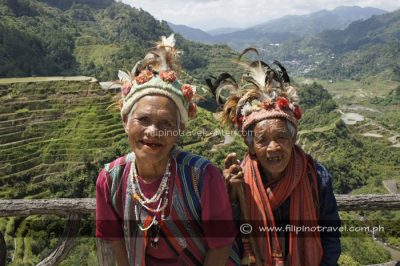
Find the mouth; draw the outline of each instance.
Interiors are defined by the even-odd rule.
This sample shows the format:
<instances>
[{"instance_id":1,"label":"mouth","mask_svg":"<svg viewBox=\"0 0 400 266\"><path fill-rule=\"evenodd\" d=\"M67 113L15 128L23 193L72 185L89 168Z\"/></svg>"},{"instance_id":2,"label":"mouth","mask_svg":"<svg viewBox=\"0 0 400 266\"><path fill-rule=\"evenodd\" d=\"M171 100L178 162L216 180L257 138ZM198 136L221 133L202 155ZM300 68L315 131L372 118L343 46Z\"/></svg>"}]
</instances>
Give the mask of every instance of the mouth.
<instances>
[{"instance_id":1,"label":"mouth","mask_svg":"<svg viewBox=\"0 0 400 266\"><path fill-rule=\"evenodd\" d=\"M283 159L283 155L279 155L275 156L271 156L267 157L267 161L270 162L279 162Z\"/></svg>"},{"instance_id":2,"label":"mouth","mask_svg":"<svg viewBox=\"0 0 400 266\"><path fill-rule=\"evenodd\" d=\"M142 141L139 141L142 145L147 147L151 149L155 149L159 148L163 146L162 144L154 141L144 140L140 140Z\"/></svg>"}]
</instances>

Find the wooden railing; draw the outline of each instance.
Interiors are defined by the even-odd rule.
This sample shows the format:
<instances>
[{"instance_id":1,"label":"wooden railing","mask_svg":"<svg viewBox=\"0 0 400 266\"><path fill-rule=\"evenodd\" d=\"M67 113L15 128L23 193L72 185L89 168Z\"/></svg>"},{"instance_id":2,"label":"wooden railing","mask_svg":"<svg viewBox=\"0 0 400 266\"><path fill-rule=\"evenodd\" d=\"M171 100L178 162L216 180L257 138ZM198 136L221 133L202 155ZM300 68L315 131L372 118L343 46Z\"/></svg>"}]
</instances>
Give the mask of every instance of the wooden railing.
<instances>
[{"instance_id":1,"label":"wooden railing","mask_svg":"<svg viewBox=\"0 0 400 266\"><path fill-rule=\"evenodd\" d=\"M95 214L95 199L91 198L81 198L79 199L46 199L28 200L22 199L0 200L0 217L22 217L32 215L51 215L68 216L68 221L62 237L56 247L51 254L39 263L40 266L55 265L59 264L67 255L73 246L75 239L78 235L80 224L80 219L82 215L91 214ZM380 210L400 210L400 194L383 194L381 195L372 194L368 195L336 195L339 210L344 211L359 211L363 210L367 211ZM107 265L114 265L115 261L109 245L106 241L96 240L97 248L97 255L100 266ZM3 234L0 231L0 266L6 265L6 247Z\"/></svg>"}]
</instances>

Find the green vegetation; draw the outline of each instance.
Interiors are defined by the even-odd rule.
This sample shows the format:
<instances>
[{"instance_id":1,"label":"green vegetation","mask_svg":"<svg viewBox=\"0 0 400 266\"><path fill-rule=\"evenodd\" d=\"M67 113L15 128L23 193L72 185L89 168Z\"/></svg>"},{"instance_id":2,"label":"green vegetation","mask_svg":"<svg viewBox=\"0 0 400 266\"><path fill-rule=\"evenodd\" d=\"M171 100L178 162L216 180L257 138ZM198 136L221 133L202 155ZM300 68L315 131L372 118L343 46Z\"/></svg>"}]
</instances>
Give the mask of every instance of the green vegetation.
<instances>
[{"instance_id":1,"label":"green vegetation","mask_svg":"<svg viewBox=\"0 0 400 266\"><path fill-rule=\"evenodd\" d=\"M369 76L385 73L385 79L399 80L400 45L399 41L400 17L400 10L372 17L368 19L357 21L352 23L344 30L325 31L312 36L289 40L277 47L273 47L266 43L259 45L267 50L264 55L267 59L276 58L292 66L291 69L300 75L305 75L311 77L335 81L340 81L344 79L351 79L360 81Z\"/></svg>"},{"instance_id":2,"label":"green vegetation","mask_svg":"<svg viewBox=\"0 0 400 266\"><path fill-rule=\"evenodd\" d=\"M35 0L9 0L0 3L0 14L2 18L0 25L0 71L0 77L42 76L49 75L80 75L93 76L100 80L115 80L117 69L131 70L136 61L140 59L148 48L152 47L161 35L168 35L172 33L167 23L158 21L146 12L111 0L94 1L90 0L71 1ZM213 46L191 42L177 36L177 47L183 51L182 65L192 75L201 80L209 74L233 68L232 59L236 57L236 53L224 45L217 45Z\"/></svg>"},{"instance_id":3,"label":"green vegetation","mask_svg":"<svg viewBox=\"0 0 400 266\"><path fill-rule=\"evenodd\" d=\"M336 193L387 193L381 182L387 179L399 179L400 152L399 145L400 119L398 115L400 88L399 46L392 37L398 34L398 11L366 20L372 25L365 30L364 22L358 22L345 30L321 34L312 39L286 44L273 52L272 58L299 59L306 64L321 62L308 73L307 79L296 78L304 114L298 132L298 144L328 168L332 175ZM96 176L102 165L129 151L119 114L113 107L113 94L102 89L97 82L87 79L48 81L44 78L33 77L28 79L0 79L0 198L94 197ZM52 75L91 75L101 80L114 80L118 69L128 70L161 35L169 35L171 31L165 22L159 22L146 12L109 0L96 1L92 0L61 1L47 0L9 0L0 2L0 77ZM184 81L195 85L204 99L200 100L197 118L193 119L178 144L184 149L202 155L221 167L226 153L235 152L243 159L246 148L240 136L220 129L215 115L216 105L210 94L204 90L203 80L208 74L216 75L225 71L237 76L240 71L231 61L238 55L225 45L213 46L186 41L177 35L177 46L184 52L182 56L184 71L181 77ZM34 265L48 254L55 245L64 228L65 219L49 216L31 216L26 218L14 218L0 219L0 231L4 232L10 256L14 254L15 260L9 265ZM365 234L356 236L345 234L342 240L343 252L340 265L356 265L389 261L388 254ZM93 237L94 229L93 216L82 219L81 238L62 265L95 265L95 245ZM383 211L362 214L374 225L385 224L387 230L376 237L393 245L400 246L398 224L400 212ZM343 123L343 114L356 113L364 119L352 125ZM349 221L358 221L360 213L341 213L342 219ZM327 79L312 81L317 76ZM369 38L360 39L362 34Z\"/></svg>"}]
</instances>

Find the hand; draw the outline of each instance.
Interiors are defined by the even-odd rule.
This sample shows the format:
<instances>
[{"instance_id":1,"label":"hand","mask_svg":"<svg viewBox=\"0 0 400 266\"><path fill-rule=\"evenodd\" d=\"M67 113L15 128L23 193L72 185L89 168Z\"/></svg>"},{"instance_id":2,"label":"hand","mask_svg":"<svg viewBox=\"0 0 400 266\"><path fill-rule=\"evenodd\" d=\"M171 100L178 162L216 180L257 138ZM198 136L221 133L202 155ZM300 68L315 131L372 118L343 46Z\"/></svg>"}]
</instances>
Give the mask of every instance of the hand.
<instances>
[{"instance_id":1,"label":"hand","mask_svg":"<svg viewBox=\"0 0 400 266\"><path fill-rule=\"evenodd\" d=\"M225 167L223 171L223 173L227 187L229 196L231 203L233 203L237 202L238 198L238 191L239 189L242 185L244 181L244 177L242 167L240 166L240 162L237 158L236 153L231 153L226 156L224 163Z\"/></svg>"}]
</instances>

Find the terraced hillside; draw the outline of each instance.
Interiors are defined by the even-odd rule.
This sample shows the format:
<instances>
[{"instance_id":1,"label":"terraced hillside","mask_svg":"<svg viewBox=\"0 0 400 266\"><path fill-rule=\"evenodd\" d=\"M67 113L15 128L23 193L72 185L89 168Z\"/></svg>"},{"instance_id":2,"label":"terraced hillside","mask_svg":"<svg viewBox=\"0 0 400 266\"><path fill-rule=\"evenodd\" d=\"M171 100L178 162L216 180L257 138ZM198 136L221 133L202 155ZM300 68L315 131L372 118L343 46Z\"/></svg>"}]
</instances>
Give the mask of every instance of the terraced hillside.
<instances>
[{"instance_id":1,"label":"terraced hillside","mask_svg":"<svg viewBox=\"0 0 400 266\"><path fill-rule=\"evenodd\" d=\"M93 195L95 176L87 176L90 166L107 159L120 152L119 144L124 137L124 132L121 126L118 114L107 109L112 103L112 94L107 92L100 87L96 80L82 77L81 81L67 80L57 81L37 82L27 79L20 79L19 82L7 83L0 81L0 137L0 198L20 198L83 197Z\"/></svg>"},{"instance_id":2,"label":"terraced hillside","mask_svg":"<svg viewBox=\"0 0 400 266\"><path fill-rule=\"evenodd\" d=\"M114 101L115 91L103 89L95 79L86 77L72 77L68 78L58 77L0 79L0 198L43 198L66 197L94 197L97 174L103 164L128 151L126 138L120 119L119 113L110 106ZM0 219L0 231L4 232L11 265L34 265L46 256L57 243L57 238L62 232L66 222L59 217L39 216L30 216L26 218L8 218ZM214 146L224 142L224 135L218 131L217 121L211 112L198 107L198 116L190 122L189 131L181 137L179 144L185 149L201 154L220 165L226 153L239 149L244 153L245 149L241 145L240 138L236 136L236 144L220 146L218 150L211 151ZM84 238L79 240L71 254L62 265L92 265L96 262L94 238ZM84 217L81 236L94 236L93 217ZM185 80L198 84L198 81L187 74L182 75ZM204 89L197 87L206 96Z\"/></svg>"}]
</instances>

